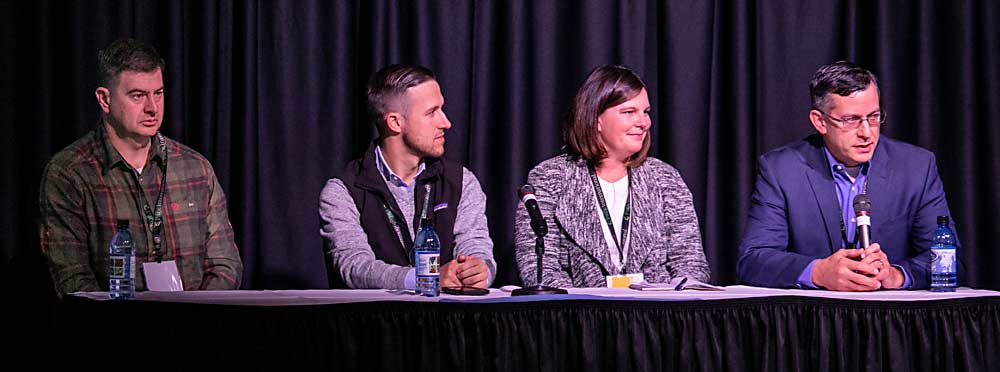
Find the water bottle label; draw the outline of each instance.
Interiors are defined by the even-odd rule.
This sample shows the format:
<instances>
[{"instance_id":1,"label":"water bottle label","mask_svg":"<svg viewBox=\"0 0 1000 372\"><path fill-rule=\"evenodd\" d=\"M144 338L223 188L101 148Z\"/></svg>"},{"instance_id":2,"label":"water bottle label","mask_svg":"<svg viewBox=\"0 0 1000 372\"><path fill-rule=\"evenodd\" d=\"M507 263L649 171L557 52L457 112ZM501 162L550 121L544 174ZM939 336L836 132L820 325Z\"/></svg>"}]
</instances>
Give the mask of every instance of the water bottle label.
<instances>
[{"instance_id":1,"label":"water bottle label","mask_svg":"<svg viewBox=\"0 0 1000 372\"><path fill-rule=\"evenodd\" d=\"M129 279L135 279L135 256L130 256L127 263L124 256L111 256L111 260L109 277L112 279L125 279L125 272L128 271L129 275Z\"/></svg>"},{"instance_id":2,"label":"water bottle label","mask_svg":"<svg viewBox=\"0 0 1000 372\"><path fill-rule=\"evenodd\" d=\"M955 259L956 249L932 249L933 256L932 265L932 273L955 273L956 271L955 265L956 261Z\"/></svg>"},{"instance_id":3,"label":"water bottle label","mask_svg":"<svg viewBox=\"0 0 1000 372\"><path fill-rule=\"evenodd\" d=\"M416 254L417 261L416 270L416 275L421 276L438 276L439 274L440 252L418 252Z\"/></svg>"},{"instance_id":4,"label":"water bottle label","mask_svg":"<svg viewBox=\"0 0 1000 372\"><path fill-rule=\"evenodd\" d=\"M111 258L110 275L109 273L110 278L115 279L125 279L125 258L122 256L112 256Z\"/></svg>"}]
</instances>

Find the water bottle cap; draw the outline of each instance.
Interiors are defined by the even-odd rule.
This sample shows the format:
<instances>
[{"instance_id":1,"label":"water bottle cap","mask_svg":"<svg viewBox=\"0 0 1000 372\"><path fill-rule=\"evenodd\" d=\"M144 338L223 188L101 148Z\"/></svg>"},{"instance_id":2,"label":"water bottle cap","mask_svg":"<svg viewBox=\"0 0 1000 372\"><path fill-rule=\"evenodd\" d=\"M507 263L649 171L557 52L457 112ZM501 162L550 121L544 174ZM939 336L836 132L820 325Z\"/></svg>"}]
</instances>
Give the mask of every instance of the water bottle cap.
<instances>
[{"instance_id":1,"label":"water bottle cap","mask_svg":"<svg viewBox=\"0 0 1000 372\"><path fill-rule=\"evenodd\" d=\"M430 218L425 217L421 219L420 224L421 227L433 226L433 224Z\"/></svg>"},{"instance_id":2,"label":"water bottle cap","mask_svg":"<svg viewBox=\"0 0 1000 372\"><path fill-rule=\"evenodd\" d=\"M947 216L938 216L937 219L937 224L940 225L948 225L949 223L949 217Z\"/></svg>"},{"instance_id":3,"label":"water bottle cap","mask_svg":"<svg viewBox=\"0 0 1000 372\"><path fill-rule=\"evenodd\" d=\"M129 220L125 219L120 219L116 221L116 228L128 228L129 226Z\"/></svg>"}]
</instances>

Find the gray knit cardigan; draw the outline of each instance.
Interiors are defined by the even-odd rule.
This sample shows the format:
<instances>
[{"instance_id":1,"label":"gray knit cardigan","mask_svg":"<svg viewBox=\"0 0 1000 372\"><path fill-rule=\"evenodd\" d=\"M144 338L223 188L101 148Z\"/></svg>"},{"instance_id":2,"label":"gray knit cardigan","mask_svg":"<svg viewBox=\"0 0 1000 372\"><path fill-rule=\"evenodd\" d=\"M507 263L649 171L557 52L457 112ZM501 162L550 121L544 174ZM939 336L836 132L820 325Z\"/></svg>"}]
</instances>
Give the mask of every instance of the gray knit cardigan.
<instances>
[{"instance_id":1,"label":"gray knit cardigan","mask_svg":"<svg viewBox=\"0 0 1000 372\"><path fill-rule=\"evenodd\" d=\"M586 162L582 160L572 160L566 155L561 155L542 162L529 172L528 183L534 187L541 212L547 223L549 232L544 240L545 252L543 256L543 284L560 287L602 287L606 285L605 275L620 273L612 262L602 228L603 219L599 214L599 209ZM710 271L702 247L697 219L691 194L677 170L663 161L649 157L642 165L632 170L631 215L629 252L623 269L627 273L643 273L647 282L666 282L675 277L687 277L705 282L710 279ZM530 227L530 221L523 204L519 203L515 223L516 257L521 278L526 286L536 284L535 236Z\"/></svg>"}]
</instances>

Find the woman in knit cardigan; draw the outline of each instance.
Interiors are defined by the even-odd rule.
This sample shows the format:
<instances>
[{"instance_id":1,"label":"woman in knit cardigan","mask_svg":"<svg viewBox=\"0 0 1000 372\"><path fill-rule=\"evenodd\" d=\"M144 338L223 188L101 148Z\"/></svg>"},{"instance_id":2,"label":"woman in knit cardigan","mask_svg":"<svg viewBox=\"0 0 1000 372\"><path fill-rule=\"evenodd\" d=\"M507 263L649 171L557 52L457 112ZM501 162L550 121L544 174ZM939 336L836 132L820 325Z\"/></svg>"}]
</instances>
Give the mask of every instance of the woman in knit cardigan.
<instances>
[{"instance_id":1,"label":"woman in knit cardigan","mask_svg":"<svg viewBox=\"0 0 1000 372\"><path fill-rule=\"evenodd\" d=\"M702 248L697 218L691 194L677 170L663 161L647 156L650 143L649 130L651 126L649 97L644 83L630 68L619 66L600 66L590 74L575 96L564 126L565 153L542 162L530 171L527 182L534 187L540 210L548 226L542 263L542 284L559 287L603 287L608 283L607 276L641 274L645 282L658 283L667 282L676 277L686 277L705 282L709 280L709 268ZM526 209L522 205L516 214L515 229L516 255L521 277L526 286L536 284L535 238Z\"/></svg>"}]
</instances>

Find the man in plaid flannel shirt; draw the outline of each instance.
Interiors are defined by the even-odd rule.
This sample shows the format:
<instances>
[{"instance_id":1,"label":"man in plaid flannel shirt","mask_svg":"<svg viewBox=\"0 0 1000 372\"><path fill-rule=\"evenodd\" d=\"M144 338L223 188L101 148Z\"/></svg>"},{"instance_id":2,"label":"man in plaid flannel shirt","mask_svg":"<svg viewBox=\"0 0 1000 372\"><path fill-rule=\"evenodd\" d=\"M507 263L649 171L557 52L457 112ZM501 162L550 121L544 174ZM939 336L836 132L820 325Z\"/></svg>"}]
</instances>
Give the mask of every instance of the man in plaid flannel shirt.
<instances>
[{"instance_id":1,"label":"man in plaid flannel shirt","mask_svg":"<svg viewBox=\"0 0 1000 372\"><path fill-rule=\"evenodd\" d=\"M153 48L135 40L117 40L98 54L98 88L94 91L103 116L96 128L54 156L43 173L40 190L40 223L41 247L58 293L108 290L109 245L115 230L115 220L128 219L135 246L135 288L140 291L147 289L142 262L174 262L185 290L212 289L237 289L240 285L243 267L227 212L226 198L210 164L201 154L159 133L164 111L163 60Z\"/></svg>"}]
</instances>

